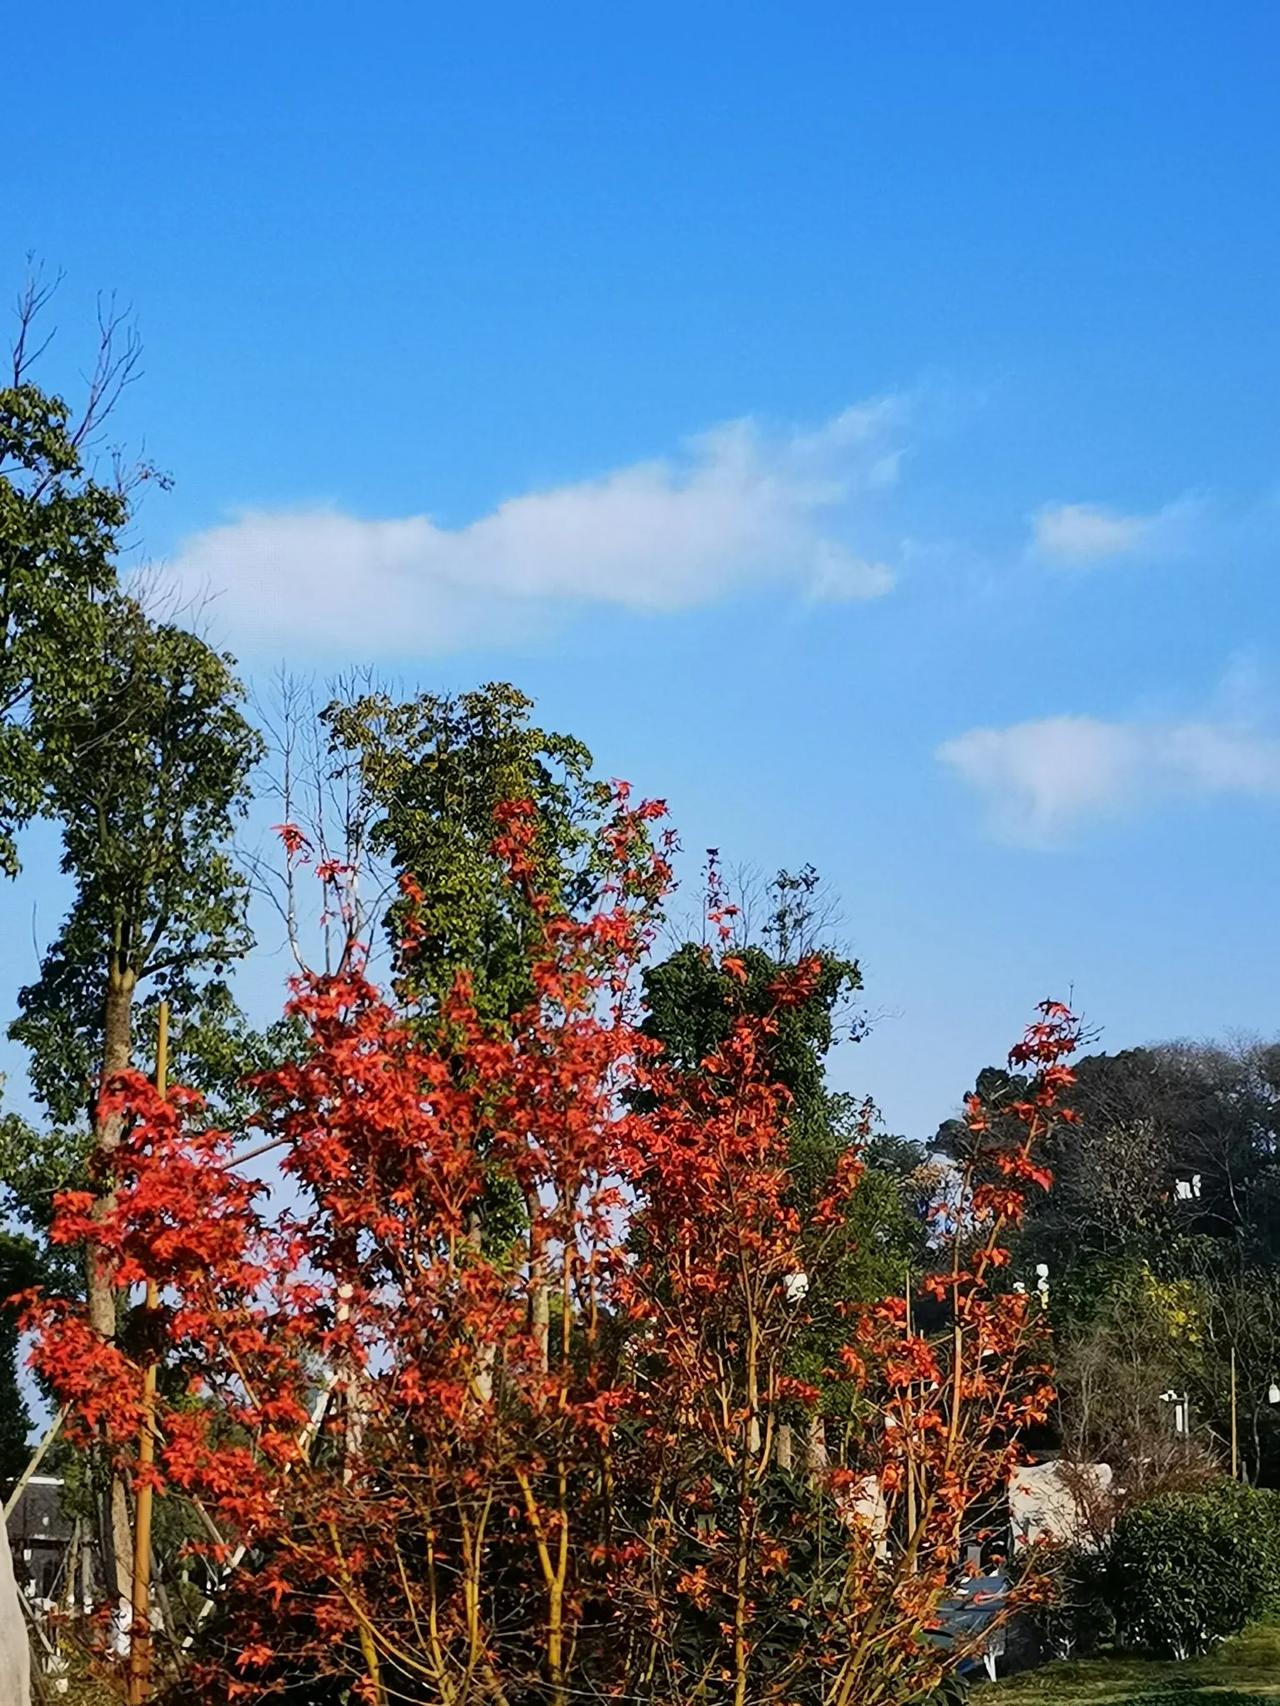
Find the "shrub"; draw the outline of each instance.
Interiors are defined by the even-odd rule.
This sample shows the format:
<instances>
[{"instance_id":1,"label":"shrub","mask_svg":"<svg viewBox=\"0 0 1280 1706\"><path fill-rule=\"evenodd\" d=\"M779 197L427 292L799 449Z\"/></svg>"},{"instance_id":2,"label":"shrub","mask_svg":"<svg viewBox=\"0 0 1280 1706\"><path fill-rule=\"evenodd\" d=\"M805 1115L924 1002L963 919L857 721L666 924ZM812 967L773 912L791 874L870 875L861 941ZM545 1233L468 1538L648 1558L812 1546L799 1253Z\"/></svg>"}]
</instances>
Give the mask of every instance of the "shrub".
<instances>
[{"instance_id":1,"label":"shrub","mask_svg":"<svg viewBox=\"0 0 1280 1706\"><path fill-rule=\"evenodd\" d=\"M1280 1494L1224 1483L1201 1492L1162 1494L1126 1511L1117 1522L1106 1562L1106 1590L1121 1642L1184 1658L1230 1636L1280 1602Z\"/></svg>"},{"instance_id":2,"label":"shrub","mask_svg":"<svg viewBox=\"0 0 1280 1706\"><path fill-rule=\"evenodd\" d=\"M1107 1594L1106 1554L1091 1546L1043 1542L1024 1549L1015 1562L1015 1579L1027 1578L1036 1584L1035 1594L1025 1613L1025 1626L1042 1656L1060 1659L1089 1654L1115 1637L1115 1621Z\"/></svg>"}]
</instances>

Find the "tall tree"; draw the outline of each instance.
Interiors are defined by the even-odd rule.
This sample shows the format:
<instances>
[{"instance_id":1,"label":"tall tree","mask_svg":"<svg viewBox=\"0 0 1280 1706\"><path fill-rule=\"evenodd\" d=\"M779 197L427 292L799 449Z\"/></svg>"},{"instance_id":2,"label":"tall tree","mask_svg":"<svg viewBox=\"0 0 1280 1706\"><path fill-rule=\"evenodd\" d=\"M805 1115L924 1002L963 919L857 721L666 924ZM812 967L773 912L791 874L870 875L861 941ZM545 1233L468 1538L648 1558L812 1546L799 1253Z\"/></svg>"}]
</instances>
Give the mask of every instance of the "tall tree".
<instances>
[{"instance_id":1,"label":"tall tree","mask_svg":"<svg viewBox=\"0 0 1280 1706\"><path fill-rule=\"evenodd\" d=\"M472 978L477 1008L486 1019L504 1020L523 1006L530 996L528 947L536 922L525 890L512 888L494 851L497 808L506 801L529 800L537 807L538 832L529 881L556 905L576 916L596 900L604 867L599 836L610 809L610 789L591 777L592 756L582 741L542 729L530 719L534 702L510 684L494 683L455 696L426 694L401 704L379 691L332 703L323 713L334 758L358 761L364 794L374 815L369 850L415 881L420 890L412 965L402 967L406 994L439 1008L464 968ZM405 902L395 904L385 922L393 950L403 934Z\"/></svg>"},{"instance_id":2,"label":"tall tree","mask_svg":"<svg viewBox=\"0 0 1280 1706\"><path fill-rule=\"evenodd\" d=\"M30 1049L32 1086L53 1117L64 1124L88 1112L98 1147L111 1147L119 1127L96 1116L99 1084L133 1065L135 1016L144 983L152 1003L165 996L178 1013L200 1015L226 1004L225 971L251 945L245 914L247 885L231 854L234 828L247 806L250 771L261 753L260 738L245 717L232 660L174 623L153 621L134 600L118 599L100 609L94 656L55 700L34 694L31 724L48 776L43 810L62 827L62 869L75 883L74 901L34 983L22 990L11 1034Z\"/></svg>"},{"instance_id":3,"label":"tall tree","mask_svg":"<svg viewBox=\"0 0 1280 1706\"><path fill-rule=\"evenodd\" d=\"M881 1478L898 1547L883 1556L876 1524L860 1519L853 1471L814 1477L803 1509L770 1449L784 1408L822 1395L787 1375L788 1350L807 1313L791 1282L812 1246L791 1201L784 1088L770 1077L768 1042L779 1012L808 998L812 961L774 989L775 1011L739 1017L713 1065L685 1074L656 1056L631 1024L625 999L667 871L648 851L651 808L619 808L613 897L586 921L547 911L529 975L539 994L504 1027L481 1022L463 987L453 996L453 1031L417 1029L354 970L299 981L295 1006L312 1039L306 1061L264 1083L264 1117L316 1211L277 1219L235 1163L229 1136L186 1124L187 1098L160 1099L141 1077L121 1088L137 1121L110 1160L120 1185L113 1214L95 1219L88 1196L61 1200L61 1236L93 1240L124 1277L150 1276L177 1304L159 1322L158 1351L182 1381L161 1383L158 1472L204 1507L223 1541L194 1538L194 1552L245 1548L247 1566L217 1596L222 1614L172 1647L174 1687L211 1699L262 1695L426 1706L620 1699L663 1706L906 1706L972 1653L977 1635L944 1649L930 1634L955 1586L956 1556L1006 1479L1021 1430L1045 1408L1039 1307L987 1283L1005 1264L1001 1238L1039 1173L1035 1152L1053 1119L1075 1030L1065 1010L1047 1005L1017 1052L1021 1065L1042 1067L1001 1191L966 1188L959 1204L966 1251L942 1249L921 1286L944 1307L936 1333L912 1331L899 1296L845 1319L839 1361L864 1392L864 1473ZM32 1310L40 1363L82 1420L103 1421L129 1462L143 1388L141 1367L91 1331L75 1303L50 1300ZM467 1212L494 1160L520 1178L545 1270L462 1237ZM501 835L516 892L525 894L536 824L513 802ZM560 1299L549 1343L528 1332L530 1293L543 1284ZM812 1219L835 1235L857 1170L846 1166ZM342 1369L336 1428L315 1412L316 1365Z\"/></svg>"},{"instance_id":4,"label":"tall tree","mask_svg":"<svg viewBox=\"0 0 1280 1706\"><path fill-rule=\"evenodd\" d=\"M333 764L339 769L354 762L360 779L356 794L371 815L367 843L371 858L385 861L408 888L387 910L383 927L392 952L398 998L414 1006L419 1029L447 1031L451 997L460 976L465 976L481 1021L505 1028L535 997L532 945L540 940L548 906L574 919L586 919L604 901L603 886L616 853L608 837L614 803L610 786L591 777L592 754L580 740L544 729L532 720L534 702L509 683L492 683L457 695L423 694L402 704L375 690L333 702L322 712ZM541 1223L536 1206L501 1169L493 1168L468 1209L468 1237L498 1248ZM499 815L514 801L528 804L533 827L521 880L513 883L499 848ZM530 1301L535 1331L545 1345L551 1304L545 1287L535 1282ZM406 957L399 949L411 914L414 952ZM535 1277L544 1264L541 1252L530 1250Z\"/></svg>"},{"instance_id":5,"label":"tall tree","mask_svg":"<svg viewBox=\"0 0 1280 1706\"><path fill-rule=\"evenodd\" d=\"M1144 1260L1166 1275L1214 1264L1280 1260L1274 1206L1280 1199L1280 1054L1275 1045L1253 1043L1233 1048L1184 1044L1159 1045L1085 1057L1079 1064L1074 1102L1077 1122L1060 1130L1047 1158L1055 1173L1055 1190L1035 1205L1020 1243L1026 1261L1047 1261L1062 1298L1074 1295L1083 1308L1117 1270ZM988 1067L978 1076L977 1089L1011 1126L1013 1106L1026 1091L1019 1075ZM937 1147L959 1157L968 1139L962 1120L950 1120L938 1128Z\"/></svg>"},{"instance_id":6,"label":"tall tree","mask_svg":"<svg viewBox=\"0 0 1280 1706\"><path fill-rule=\"evenodd\" d=\"M101 431L121 393L135 373L141 349L134 331L110 304L100 311L98 345L84 398L77 408L36 382L36 372L51 340L42 333L42 316L59 281L45 284L37 274L29 278L17 301L17 322L8 371L0 388L0 873L12 877L19 869L19 831L45 803L48 776L41 736L33 727L33 700L55 704L80 670L85 645L94 632L102 603L116 586L115 558L128 520L130 487L156 473L146 465L129 469L116 457L105 479L96 473ZM14 1339L6 1328L0 1332L0 1430L16 1451L23 1445L27 1420L18 1385ZM0 1136L0 1183L17 1186L20 1172L28 1182L35 1156L20 1123L9 1117ZM12 1284L3 1286L5 1296L16 1288L19 1269L29 1253L24 1243L8 1245ZM41 1202L46 1215L52 1203L45 1193Z\"/></svg>"},{"instance_id":7,"label":"tall tree","mask_svg":"<svg viewBox=\"0 0 1280 1706\"><path fill-rule=\"evenodd\" d=\"M154 620L132 599L115 599L97 611L94 651L76 681L61 685L59 696L32 693L31 725L48 776L42 809L61 826L61 866L76 886L71 909L46 954L38 981L19 992L20 1015L9 1032L31 1052L31 1085L60 1124L88 1113L99 1148L114 1145L119 1126L96 1116L101 1082L133 1066L133 1035L143 983L151 1004L165 996L177 1012L194 1015L225 1010L227 965L247 951L246 885L232 854L232 835L249 799L249 775L261 752L259 736L246 718L232 660L176 624Z\"/></svg>"},{"instance_id":8,"label":"tall tree","mask_svg":"<svg viewBox=\"0 0 1280 1706\"><path fill-rule=\"evenodd\" d=\"M42 809L62 827L62 869L74 882L75 898L34 984L22 990L11 1035L28 1046L32 1086L56 1122L88 1121L83 1147L64 1139L64 1165L83 1161L97 1178L122 1135L121 1117L100 1090L134 1063L136 1012L144 986L151 1002L165 994L180 1012L200 1020L228 1012L229 998L223 976L229 962L247 951L246 885L232 860L231 834L246 806L249 773L260 752L260 739L245 718L231 660L173 623L155 621L133 600L117 596L93 611L92 649L85 643L76 677L32 690L29 726L45 775ZM117 1331L117 1295L110 1273L90 1256L86 1276L90 1320L105 1341ZM110 1569L127 1553L128 1525L123 1487L113 1483L111 1531L106 1550ZM110 1190L103 1182L99 1209L109 1212Z\"/></svg>"},{"instance_id":9,"label":"tall tree","mask_svg":"<svg viewBox=\"0 0 1280 1706\"><path fill-rule=\"evenodd\" d=\"M96 605L116 587L116 553L129 516L129 487L156 472L145 465L126 472L117 460L107 481L96 477L91 467L102 426L135 371L140 352L136 336L113 310L101 314L98 352L83 405L78 409L35 383L34 370L48 343L37 330L53 289L33 278L20 296L8 383L0 388L0 869L12 876L18 867L17 831L42 806L45 779L41 737L30 720L34 693L52 703L62 682L74 677Z\"/></svg>"},{"instance_id":10,"label":"tall tree","mask_svg":"<svg viewBox=\"0 0 1280 1706\"><path fill-rule=\"evenodd\" d=\"M904 1287L909 1266L923 1254L924 1221L910 1212L904 1183L924 1157L914 1145L872 1138L872 1108L847 1093L831 1091L826 1078L828 1055L840 1038L860 1031L852 1004L863 983L859 965L829 943L830 906L815 868L780 872L763 890L763 908L727 894L713 849L706 870L711 941L688 940L644 973L647 1034L662 1042L666 1056L677 1069L695 1073L720 1053L741 1013L769 1020L764 1044L769 1072L787 1092L788 1199L805 1227L853 1152L863 1154L864 1174L844 1213L839 1236L821 1235L822 1257L805 1275L810 1321L792 1347L792 1371L808 1378L830 1367L847 1307ZM777 991L807 965L804 999L778 1007ZM840 1387L828 1382L824 1396L825 1414L839 1415L845 1397ZM820 1452L821 1422L814 1422L810 1448ZM789 1449L789 1433L782 1434L783 1456Z\"/></svg>"}]
</instances>

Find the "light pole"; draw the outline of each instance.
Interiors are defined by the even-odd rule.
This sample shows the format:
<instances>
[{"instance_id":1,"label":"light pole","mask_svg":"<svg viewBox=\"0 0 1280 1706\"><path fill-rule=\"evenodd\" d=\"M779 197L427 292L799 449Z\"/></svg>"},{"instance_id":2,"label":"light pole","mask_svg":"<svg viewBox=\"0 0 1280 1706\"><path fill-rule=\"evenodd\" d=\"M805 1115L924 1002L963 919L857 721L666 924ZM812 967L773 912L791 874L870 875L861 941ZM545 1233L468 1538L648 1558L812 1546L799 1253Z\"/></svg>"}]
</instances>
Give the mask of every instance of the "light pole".
<instances>
[{"instance_id":1,"label":"light pole","mask_svg":"<svg viewBox=\"0 0 1280 1706\"><path fill-rule=\"evenodd\" d=\"M1176 1436L1182 1437L1189 1436L1189 1395L1179 1393L1171 1389L1159 1395L1160 1402L1173 1405L1174 1431Z\"/></svg>"}]
</instances>

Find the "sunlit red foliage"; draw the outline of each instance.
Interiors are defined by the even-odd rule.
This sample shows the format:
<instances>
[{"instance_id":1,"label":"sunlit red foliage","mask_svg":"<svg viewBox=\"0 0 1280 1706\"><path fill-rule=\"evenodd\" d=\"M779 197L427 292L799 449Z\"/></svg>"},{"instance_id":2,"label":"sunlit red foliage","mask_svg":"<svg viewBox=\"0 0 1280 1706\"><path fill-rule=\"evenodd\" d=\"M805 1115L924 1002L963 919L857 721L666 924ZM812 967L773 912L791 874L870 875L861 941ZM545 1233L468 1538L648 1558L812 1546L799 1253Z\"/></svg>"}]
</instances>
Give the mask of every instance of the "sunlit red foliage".
<instances>
[{"instance_id":1,"label":"sunlit red foliage","mask_svg":"<svg viewBox=\"0 0 1280 1706\"><path fill-rule=\"evenodd\" d=\"M229 1136L203 1127L196 1098L126 1077L110 1089L131 1123L115 1158L114 1204L105 1216L80 1194L60 1199L55 1237L98 1247L122 1289L154 1279L162 1297L151 1340L163 1361L156 1476L163 1493L199 1503L207 1538L196 1542L225 1574L190 1654L170 1659L186 1698L254 1701L301 1679L342 1678L365 1700L450 1703L600 1700L869 1703L911 1698L953 1661L927 1635L1031 1421L1049 1402L1036 1300L1001 1287L1006 1229L1046 1178L1036 1151L1070 1081L1071 1015L1048 1003L1016 1054L1034 1086L1017 1112L1025 1141L982 1157L983 1109L969 1110L980 1149L940 1209L937 1269L907 1297L848 1312L848 1341L830 1380L861 1382L863 1413L845 1439L824 1446L805 1424L820 1394L788 1373L790 1349L806 1318L802 1272L841 1226L861 1165L850 1152L806 1225L788 1187L788 1094L770 1078L768 1042L780 1011L810 995L818 962L803 963L775 986L772 1014L738 1018L718 1053L693 1074L674 1073L640 1032L632 986L670 877L658 806L632 803L621 788L606 838L610 877L592 917L561 917L535 890L537 814L517 800L500 812L496 847L542 925L532 1005L502 1027L480 1023L463 977L442 1014L399 1009L358 970L298 981L291 1008L308 1036L304 1056L260 1082L260 1125L275 1140L290 1189L268 1193L237 1169ZM142 1361L96 1339L75 1306L32 1299L37 1362L85 1429L105 1434L128 1463L141 1414ZM808 1467L779 1466L783 1430L809 1432ZM880 1480L886 1521L867 1517L866 1488ZM415 951L411 884L403 952Z\"/></svg>"}]
</instances>

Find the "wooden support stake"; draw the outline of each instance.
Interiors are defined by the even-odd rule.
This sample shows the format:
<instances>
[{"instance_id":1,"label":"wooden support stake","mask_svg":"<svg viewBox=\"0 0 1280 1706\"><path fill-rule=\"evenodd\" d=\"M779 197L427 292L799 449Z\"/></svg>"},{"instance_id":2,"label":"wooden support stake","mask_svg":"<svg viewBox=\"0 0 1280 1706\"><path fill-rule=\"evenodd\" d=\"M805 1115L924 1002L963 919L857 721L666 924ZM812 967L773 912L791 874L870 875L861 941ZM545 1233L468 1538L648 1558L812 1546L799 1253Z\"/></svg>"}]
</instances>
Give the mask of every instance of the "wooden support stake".
<instances>
[{"instance_id":1,"label":"wooden support stake","mask_svg":"<svg viewBox=\"0 0 1280 1706\"><path fill-rule=\"evenodd\" d=\"M45 1455L59 1432L68 1412L64 1406L57 1414L44 1434L27 1466L18 1479L3 1506L3 1519L5 1523L17 1505L26 1486L38 1469Z\"/></svg>"}]
</instances>

